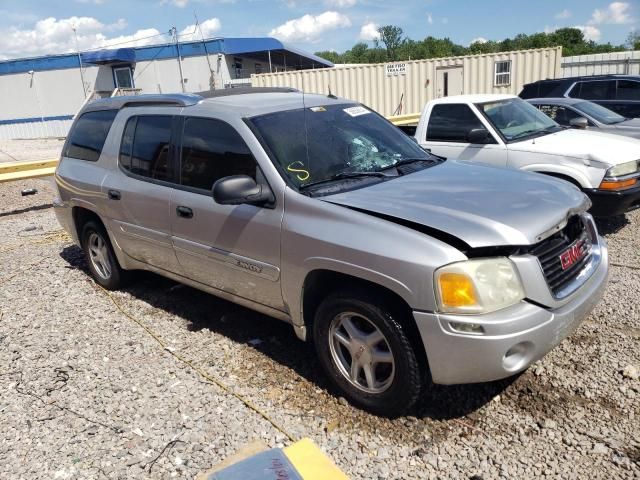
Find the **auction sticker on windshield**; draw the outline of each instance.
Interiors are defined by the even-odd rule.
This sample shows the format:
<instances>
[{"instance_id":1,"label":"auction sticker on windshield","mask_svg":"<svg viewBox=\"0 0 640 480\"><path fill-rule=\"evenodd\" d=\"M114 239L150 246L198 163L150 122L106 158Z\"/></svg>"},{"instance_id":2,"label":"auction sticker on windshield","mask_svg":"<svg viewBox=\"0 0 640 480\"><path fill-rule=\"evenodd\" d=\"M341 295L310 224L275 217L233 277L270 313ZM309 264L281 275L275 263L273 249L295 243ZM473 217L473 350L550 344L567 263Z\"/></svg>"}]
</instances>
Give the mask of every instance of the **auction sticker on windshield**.
<instances>
[{"instance_id":1,"label":"auction sticker on windshield","mask_svg":"<svg viewBox=\"0 0 640 480\"><path fill-rule=\"evenodd\" d=\"M344 109L343 111L349 115L353 117L356 117L361 115L368 114L371 112L364 107L360 106L355 106L357 107L352 107Z\"/></svg>"}]
</instances>

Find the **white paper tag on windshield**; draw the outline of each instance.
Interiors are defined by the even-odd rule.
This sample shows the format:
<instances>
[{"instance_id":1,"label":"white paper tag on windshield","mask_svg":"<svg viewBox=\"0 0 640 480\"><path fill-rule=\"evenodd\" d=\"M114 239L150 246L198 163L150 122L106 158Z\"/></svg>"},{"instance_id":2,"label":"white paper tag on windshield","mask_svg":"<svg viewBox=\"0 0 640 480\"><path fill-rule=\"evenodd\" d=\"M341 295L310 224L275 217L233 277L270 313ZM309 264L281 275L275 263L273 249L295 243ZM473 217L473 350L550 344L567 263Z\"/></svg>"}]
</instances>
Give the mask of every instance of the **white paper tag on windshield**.
<instances>
[{"instance_id":1,"label":"white paper tag on windshield","mask_svg":"<svg viewBox=\"0 0 640 480\"><path fill-rule=\"evenodd\" d=\"M371 112L364 107L360 106L355 106L357 107L352 107L344 109L343 111L349 115L353 117L356 117L361 115L368 114Z\"/></svg>"}]
</instances>

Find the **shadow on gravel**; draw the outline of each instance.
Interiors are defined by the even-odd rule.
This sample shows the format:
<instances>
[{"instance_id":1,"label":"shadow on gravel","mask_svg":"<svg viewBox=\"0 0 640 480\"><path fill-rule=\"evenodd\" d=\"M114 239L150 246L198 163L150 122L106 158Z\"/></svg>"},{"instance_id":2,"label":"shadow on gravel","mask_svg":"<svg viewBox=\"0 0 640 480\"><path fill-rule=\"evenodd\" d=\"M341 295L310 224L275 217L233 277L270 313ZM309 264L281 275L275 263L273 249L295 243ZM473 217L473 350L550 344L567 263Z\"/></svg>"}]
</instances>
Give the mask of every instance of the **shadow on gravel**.
<instances>
[{"instance_id":1,"label":"shadow on gravel","mask_svg":"<svg viewBox=\"0 0 640 480\"><path fill-rule=\"evenodd\" d=\"M124 291L155 308L160 309L185 320L189 331L207 330L223 335L233 341L250 347L279 363L291 369L314 385L332 392L337 399L339 395L328 383L316 360L312 345L298 340L290 326L278 320L149 272L136 272L134 281ZM473 420L473 413L502 392L519 377L512 377L508 379L489 383L448 386L430 384L416 406L409 414L419 418L429 418L435 420L445 420L468 416L466 421ZM79 269L89 275L82 250L75 245L64 248L60 255L72 268ZM268 381L276 385L283 385L293 380L286 369L271 370Z\"/></svg>"},{"instance_id":2,"label":"shadow on gravel","mask_svg":"<svg viewBox=\"0 0 640 480\"><path fill-rule=\"evenodd\" d=\"M615 234L623 228L631 223L625 214L609 217L599 217L595 219L598 230L601 235L606 235Z\"/></svg>"}]
</instances>

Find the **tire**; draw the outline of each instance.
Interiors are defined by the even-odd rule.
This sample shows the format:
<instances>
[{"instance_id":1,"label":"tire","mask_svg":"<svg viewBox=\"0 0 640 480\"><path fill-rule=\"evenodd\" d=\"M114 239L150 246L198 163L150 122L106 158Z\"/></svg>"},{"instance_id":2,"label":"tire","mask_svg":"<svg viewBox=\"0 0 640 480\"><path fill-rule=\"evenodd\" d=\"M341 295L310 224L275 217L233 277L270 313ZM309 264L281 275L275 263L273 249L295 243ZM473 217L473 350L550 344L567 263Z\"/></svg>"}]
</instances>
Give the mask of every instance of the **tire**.
<instances>
[{"instance_id":1,"label":"tire","mask_svg":"<svg viewBox=\"0 0 640 480\"><path fill-rule=\"evenodd\" d=\"M329 379L351 403L375 414L392 417L400 415L407 411L418 399L422 385L419 362L402 325L403 318L384 302L370 294L361 292L331 294L321 303L315 314L313 330L313 339L320 362ZM353 361L357 358L355 369Z\"/></svg>"},{"instance_id":2,"label":"tire","mask_svg":"<svg viewBox=\"0 0 640 480\"><path fill-rule=\"evenodd\" d=\"M115 255L107 233L104 227L98 222L91 220L83 224L81 235L82 246L89 269L92 276L97 283L108 290L115 290L121 288L125 283L127 272L122 269L119 264Z\"/></svg>"}]
</instances>

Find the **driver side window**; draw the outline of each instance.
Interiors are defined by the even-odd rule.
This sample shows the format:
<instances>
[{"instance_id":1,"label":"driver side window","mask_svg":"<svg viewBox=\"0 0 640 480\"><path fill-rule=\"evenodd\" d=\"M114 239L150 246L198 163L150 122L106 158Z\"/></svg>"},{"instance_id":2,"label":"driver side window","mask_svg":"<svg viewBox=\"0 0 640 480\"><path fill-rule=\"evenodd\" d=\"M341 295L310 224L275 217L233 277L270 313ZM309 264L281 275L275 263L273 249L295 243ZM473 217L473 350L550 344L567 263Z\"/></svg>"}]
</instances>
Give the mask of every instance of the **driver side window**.
<instances>
[{"instance_id":1,"label":"driver side window","mask_svg":"<svg viewBox=\"0 0 640 480\"><path fill-rule=\"evenodd\" d=\"M248 147L238 132L230 125L220 120L192 117L186 117L184 123L180 154L180 185L210 192L214 183L223 177L235 175L247 175L256 181L258 168L256 161Z\"/></svg>"},{"instance_id":2,"label":"driver side window","mask_svg":"<svg viewBox=\"0 0 640 480\"><path fill-rule=\"evenodd\" d=\"M475 129L486 128L480 120L467 104L441 104L433 106L428 122L426 140L431 141L435 141L465 143L469 143L467 137L470 130Z\"/></svg>"}]
</instances>

